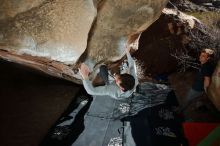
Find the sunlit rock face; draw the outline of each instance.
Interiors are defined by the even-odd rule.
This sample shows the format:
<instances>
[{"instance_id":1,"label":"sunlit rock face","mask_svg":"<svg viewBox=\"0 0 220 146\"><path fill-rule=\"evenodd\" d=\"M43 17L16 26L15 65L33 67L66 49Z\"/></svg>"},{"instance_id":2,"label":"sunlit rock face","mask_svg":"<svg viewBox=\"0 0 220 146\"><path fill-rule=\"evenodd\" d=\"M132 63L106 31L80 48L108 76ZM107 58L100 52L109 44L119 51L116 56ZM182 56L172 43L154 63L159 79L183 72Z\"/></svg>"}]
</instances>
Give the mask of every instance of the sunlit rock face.
<instances>
[{"instance_id":1,"label":"sunlit rock face","mask_svg":"<svg viewBox=\"0 0 220 146\"><path fill-rule=\"evenodd\" d=\"M14 17L18 14L30 10L30 9L40 5L41 4L46 0L43 0L15 0L17 1L11 0L1 0L0 3L1 1L0 10L0 20L9 19Z\"/></svg>"},{"instance_id":2,"label":"sunlit rock face","mask_svg":"<svg viewBox=\"0 0 220 146\"><path fill-rule=\"evenodd\" d=\"M91 37L88 43L88 55L96 64L104 60L107 61L112 61L120 59L124 52L126 45L132 43L132 42L128 39L134 35L139 34L152 24L160 15L162 9L165 5L167 1L159 0L107 0L102 3L98 9L97 19L94 24L93 28L91 32Z\"/></svg>"},{"instance_id":3,"label":"sunlit rock face","mask_svg":"<svg viewBox=\"0 0 220 146\"><path fill-rule=\"evenodd\" d=\"M16 54L28 54L34 56L46 57L47 58L68 64L73 64L85 50L87 43L88 33L90 29L96 15L96 9L92 0L79 0L75 1L69 0L57 0L51 1L41 0L29 1L23 0L15 1L11 0L3 2L3 5L7 5L5 14L1 17L6 18L11 16L12 18L6 22L3 20L1 21L5 23L1 28L0 32L2 49L16 52ZM14 14L8 15L15 10Z\"/></svg>"},{"instance_id":4,"label":"sunlit rock face","mask_svg":"<svg viewBox=\"0 0 220 146\"><path fill-rule=\"evenodd\" d=\"M218 110L220 111L220 60L219 60L215 70L212 77L211 82L210 89L209 87L208 93L211 100Z\"/></svg>"},{"instance_id":5,"label":"sunlit rock face","mask_svg":"<svg viewBox=\"0 0 220 146\"><path fill-rule=\"evenodd\" d=\"M77 82L75 79L80 79L79 75L74 73L73 69L77 62L86 62L93 71L94 64L95 65L102 62L114 61L123 57L125 45L135 43L139 37L134 38L133 36L137 36L158 18L167 2L167 0L76 0L33 0L29 1L25 0L0 0L1 2L0 11L2 12L0 15L0 57L4 59L26 65L51 75L63 78ZM133 48L138 48L134 44Z\"/></svg>"}]
</instances>

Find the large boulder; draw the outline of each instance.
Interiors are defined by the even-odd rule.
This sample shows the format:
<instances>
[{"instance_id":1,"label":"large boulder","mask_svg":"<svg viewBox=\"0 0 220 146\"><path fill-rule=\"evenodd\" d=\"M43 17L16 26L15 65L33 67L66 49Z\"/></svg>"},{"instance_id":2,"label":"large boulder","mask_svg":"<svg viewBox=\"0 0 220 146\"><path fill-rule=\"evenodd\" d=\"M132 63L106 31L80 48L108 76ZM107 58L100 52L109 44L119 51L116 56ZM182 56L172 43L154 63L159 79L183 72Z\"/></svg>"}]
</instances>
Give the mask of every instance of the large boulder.
<instances>
[{"instance_id":1,"label":"large boulder","mask_svg":"<svg viewBox=\"0 0 220 146\"><path fill-rule=\"evenodd\" d=\"M17 1L9 0L1 0L0 3L1 1L0 10L0 18L1 22L3 20L12 18L16 16L17 14L25 12L29 10L42 4L44 4L42 3L46 1L44 0L15 0Z\"/></svg>"},{"instance_id":2,"label":"large boulder","mask_svg":"<svg viewBox=\"0 0 220 146\"><path fill-rule=\"evenodd\" d=\"M114 61L120 59L124 53L124 48L126 44L130 44L136 42L139 37L131 40L132 36L137 36L159 18L162 9L166 6L167 0L79 0L75 1L71 0L31 0L33 1L21 0L16 1L10 0L1 0L0 12L2 12L0 15L0 58L25 65L42 71L48 74L70 80L79 83L80 77L76 70L78 63L84 61L88 64L91 69L97 64L104 62Z\"/></svg>"},{"instance_id":3,"label":"large boulder","mask_svg":"<svg viewBox=\"0 0 220 146\"><path fill-rule=\"evenodd\" d=\"M144 73L148 75L155 76L159 74L168 74L178 70L185 71L189 68L192 67L196 68L198 64L197 59L199 51L203 47L200 42L204 40L198 37L203 35L195 36L194 32L203 34L205 27L199 20L192 16L183 13L174 9L170 9L164 8L162 14L158 20L153 23L150 27L141 34L139 41L139 49L133 54L139 61L143 63ZM197 39L197 42L193 41Z\"/></svg>"},{"instance_id":4,"label":"large boulder","mask_svg":"<svg viewBox=\"0 0 220 146\"><path fill-rule=\"evenodd\" d=\"M19 12L15 16L7 21L7 19L3 19L1 22L3 23L0 30L1 38L1 43L2 49L6 50L10 52L14 51L17 54L28 54L34 56L44 57L61 62L67 64L71 64L75 62L84 51L86 47L87 43L88 33L89 32L95 17L96 17L97 11L92 1L87 0L87 1L80 0L74 1L69 0L53 1L49 1L45 0L40 3L38 0L38 6L37 4L32 8L21 11L16 9L21 9L22 5L18 5L21 3L23 4L25 0L21 0L16 2L12 1L7 1L4 3L9 3L12 5L11 9L15 8L15 12ZM28 2L23 7L29 7ZM10 7L5 12L11 12ZM15 6L17 3L18 7Z\"/></svg>"},{"instance_id":5,"label":"large boulder","mask_svg":"<svg viewBox=\"0 0 220 146\"><path fill-rule=\"evenodd\" d=\"M210 99L219 111L220 111L220 60L219 60L215 70L212 77L211 82L210 89L209 87L208 94Z\"/></svg>"}]
</instances>

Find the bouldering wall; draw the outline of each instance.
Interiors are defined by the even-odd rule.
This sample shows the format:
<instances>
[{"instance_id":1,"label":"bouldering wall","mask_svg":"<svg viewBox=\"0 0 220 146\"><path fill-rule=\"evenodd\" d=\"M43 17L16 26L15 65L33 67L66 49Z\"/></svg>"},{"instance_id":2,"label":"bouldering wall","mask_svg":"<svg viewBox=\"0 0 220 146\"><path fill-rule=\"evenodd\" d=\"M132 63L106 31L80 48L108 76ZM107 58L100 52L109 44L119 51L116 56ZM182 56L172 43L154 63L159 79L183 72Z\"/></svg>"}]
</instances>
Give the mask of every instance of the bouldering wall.
<instances>
[{"instance_id":1,"label":"bouldering wall","mask_svg":"<svg viewBox=\"0 0 220 146\"><path fill-rule=\"evenodd\" d=\"M88 34L97 12L92 0L79 0L75 1L67 0L55 0L33 1L37 5L31 6L32 1L28 2L25 0L14 1L12 0L10 1L6 1L2 4L5 4L5 15L4 12L2 18L6 18L2 20L5 25L1 26L0 32L1 38L1 48L8 51L13 52L20 55L24 54L28 54L32 56L36 56L48 58L51 60L55 60L61 62L65 64L73 64L85 50L87 43ZM15 10L18 14L14 14L8 15ZM7 18L11 18L11 20L4 20Z\"/></svg>"},{"instance_id":2,"label":"bouldering wall","mask_svg":"<svg viewBox=\"0 0 220 146\"><path fill-rule=\"evenodd\" d=\"M95 23L91 32L91 36L88 42L88 56L96 63L103 61L114 61L120 59L125 52L125 46L133 42L129 42L129 38L134 35L140 34L142 32L147 28L160 16L162 8L166 5L166 1L150 0L112 0L110 1L104 1L98 10L97 19Z\"/></svg>"},{"instance_id":3,"label":"bouldering wall","mask_svg":"<svg viewBox=\"0 0 220 146\"><path fill-rule=\"evenodd\" d=\"M129 41L129 38L140 33L152 24L158 18L166 4L168 0L79 0L75 1L69 0L31 0L33 1L21 0L16 1L10 0L1 0L0 12L2 12L0 15L0 58L25 65L42 71L53 76L59 77L79 83L80 81L80 77L76 71L77 65L75 64L83 61L87 62L92 71L95 64L102 62L119 60L123 55L124 48L127 43L132 43L138 40Z\"/></svg>"}]
</instances>

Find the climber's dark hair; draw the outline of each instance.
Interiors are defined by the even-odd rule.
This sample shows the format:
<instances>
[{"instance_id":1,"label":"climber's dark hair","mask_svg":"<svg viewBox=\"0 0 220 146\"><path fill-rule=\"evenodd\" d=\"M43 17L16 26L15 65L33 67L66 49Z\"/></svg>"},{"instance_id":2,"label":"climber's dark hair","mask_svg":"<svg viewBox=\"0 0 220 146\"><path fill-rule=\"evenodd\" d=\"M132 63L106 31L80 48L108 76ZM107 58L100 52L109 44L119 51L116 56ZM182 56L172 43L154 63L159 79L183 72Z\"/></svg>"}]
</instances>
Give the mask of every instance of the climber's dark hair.
<instances>
[{"instance_id":1,"label":"climber's dark hair","mask_svg":"<svg viewBox=\"0 0 220 146\"><path fill-rule=\"evenodd\" d=\"M121 74L120 77L121 82L120 85L123 89L124 88L123 92L124 90L124 92L130 90L132 90L134 88L135 84L135 79L132 75L125 73L126 74Z\"/></svg>"}]
</instances>

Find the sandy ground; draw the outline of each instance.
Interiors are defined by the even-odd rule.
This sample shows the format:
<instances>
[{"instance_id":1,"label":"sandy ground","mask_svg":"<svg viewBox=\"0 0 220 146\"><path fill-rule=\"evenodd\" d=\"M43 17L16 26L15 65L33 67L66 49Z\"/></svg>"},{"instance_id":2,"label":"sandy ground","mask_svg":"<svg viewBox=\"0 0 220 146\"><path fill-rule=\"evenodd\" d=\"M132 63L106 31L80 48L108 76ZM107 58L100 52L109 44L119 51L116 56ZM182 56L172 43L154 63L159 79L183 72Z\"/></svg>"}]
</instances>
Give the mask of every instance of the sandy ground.
<instances>
[{"instance_id":1,"label":"sandy ground","mask_svg":"<svg viewBox=\"0 0 220 146\"><path fill-rule=\"evenodd\" d=\"M79 89L79 86L72 83L61 80L43 75L33 71L29 71L28 69L12 63L5 62L0 60L0 100L1 98L0 107L1 116L0 125L1 132L0 133L1 140L0 145L5 146L37 146L46 134L48 130L60 116L64 111L72 100Z\"/></svg>"}]
</instances>

